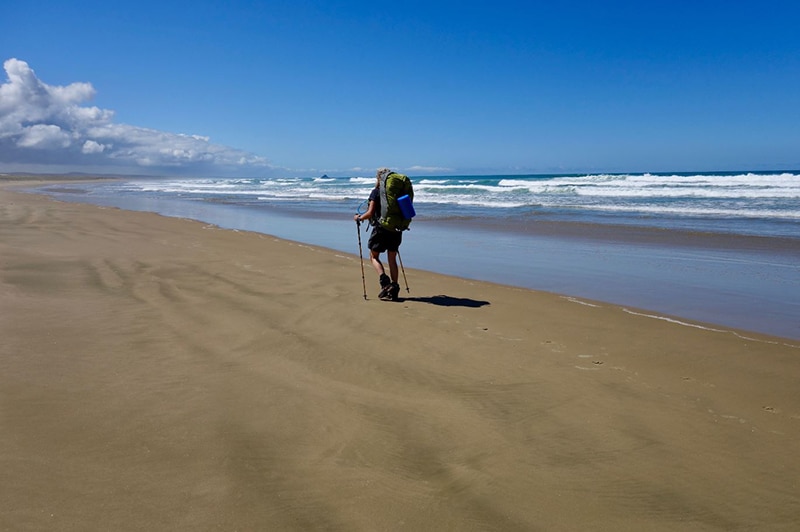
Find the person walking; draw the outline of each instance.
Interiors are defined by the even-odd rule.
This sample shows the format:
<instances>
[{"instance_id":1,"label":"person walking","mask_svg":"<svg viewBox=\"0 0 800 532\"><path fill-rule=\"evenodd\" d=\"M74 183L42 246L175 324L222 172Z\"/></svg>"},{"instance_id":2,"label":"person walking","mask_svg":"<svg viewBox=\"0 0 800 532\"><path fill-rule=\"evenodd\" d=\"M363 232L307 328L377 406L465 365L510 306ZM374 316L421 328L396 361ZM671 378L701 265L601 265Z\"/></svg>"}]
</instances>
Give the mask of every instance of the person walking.
<instances>
[{"instance_id":1,"label":"person walking","mask_svg":"<svg viewBox=\"0 0 800 532\"><path fill-rule=\"evenodd\" d=\"M367 210L361 214L355 214L354 218L357 223L368 220L373 227L367 246L370 252L370 261L379 277L380 288L379 299L384 300L397 301L399 296L398 271L397 257L402 240L402 231L387 229L378 222L382 212L381 197L381 183L385 183L388 176L393 173L389 168L379 168L376 174L376 184L369 197ZM386 251L389 270L388 276L381 260L380 255Z\"/></svg>"}]
</instances>

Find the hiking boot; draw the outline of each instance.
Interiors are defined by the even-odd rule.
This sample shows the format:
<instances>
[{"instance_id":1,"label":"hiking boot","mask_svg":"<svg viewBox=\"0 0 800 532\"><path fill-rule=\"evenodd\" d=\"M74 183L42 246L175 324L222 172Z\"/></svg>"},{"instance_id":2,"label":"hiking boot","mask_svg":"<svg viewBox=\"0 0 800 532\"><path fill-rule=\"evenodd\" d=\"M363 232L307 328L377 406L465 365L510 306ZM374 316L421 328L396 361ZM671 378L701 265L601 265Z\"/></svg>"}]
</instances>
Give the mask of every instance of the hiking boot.
<instances>
[{"instance_id":1,"label":"hiking boot","mask_svg":"<svg viewBox=\"0 0 800 532\"><path fill-rule=\"evenodd\" d=\"M388 286L383 287L379 293L378 298L382 300L388 301L392 300L391 289L391 285L386 285Z\"/></svg>"},{"instance_id":2,"label":"hiking boot","mask_svg":"<svg viewBox=\"0 0 800 532\"><path fill-rule=\"evenodd\" d=\"M391 284L389 288L389 295L391 300L393 301L397 301L399 300L399 296L400 288L398 283L391 283Z\"/></svg>"},{"instance_id":3,"label":"hiking boot","mask_svg":"<svg viewBox=\"0 0 800 532\"><path fill-rule=\"evenodd\" d=\"M390 300L391 298L390 292L392 284L390 278L386 274L382 274L379 280L381 285L381 289L379 293L378 298L382 300Z\"/></svg>"}]
</instances>

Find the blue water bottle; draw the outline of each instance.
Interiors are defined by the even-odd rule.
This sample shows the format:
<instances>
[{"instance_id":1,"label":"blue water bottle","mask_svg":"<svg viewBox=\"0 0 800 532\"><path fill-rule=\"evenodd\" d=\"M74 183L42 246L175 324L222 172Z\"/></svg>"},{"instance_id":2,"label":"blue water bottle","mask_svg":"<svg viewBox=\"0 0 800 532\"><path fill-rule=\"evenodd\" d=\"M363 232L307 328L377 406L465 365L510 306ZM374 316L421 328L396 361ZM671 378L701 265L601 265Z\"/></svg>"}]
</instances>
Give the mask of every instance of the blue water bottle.
<instances>
[{"instance_id":1,"label":"blue water bottle","mask_svg":"<svg viewBox=\"0 0 800 532\"><path fill-rule=\"evenodd\" d=\"M412 219L416 213L411 200L407 194L398 198L397 202L401 212L404 219Z\"/></svg>"}]
</instances>

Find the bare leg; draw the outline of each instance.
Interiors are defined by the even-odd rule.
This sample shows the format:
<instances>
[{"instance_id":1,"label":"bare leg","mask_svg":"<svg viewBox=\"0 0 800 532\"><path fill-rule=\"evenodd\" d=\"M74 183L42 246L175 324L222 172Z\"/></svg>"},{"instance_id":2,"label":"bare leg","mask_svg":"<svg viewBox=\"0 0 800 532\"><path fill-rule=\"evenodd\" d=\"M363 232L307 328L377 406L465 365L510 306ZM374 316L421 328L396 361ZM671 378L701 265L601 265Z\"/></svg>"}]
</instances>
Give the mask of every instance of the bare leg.
<instances>
[{"instance_id":1,"label":"bare leg","mask_svg":"<svg viewBox=\"0 0 800 532\"><path fill-rule=\"evenodd\" d=\"M398 281L398 276L397 251L387 251L387 258L389 265L390 275L392 282L397 283Z\"/></svg>"},{"instance_id":2,"label":"bare leg","mask_svg":"<svg viewBox=\"0 0 800 532\"><path fill-rule=\"evenodd\" d=\"M380 253L370 250L370 256L371 262L376 272L380 275L385 273L384 267L380 260ZM390 267L391 269L391 262Z\"/></svg>"}]
</instances>

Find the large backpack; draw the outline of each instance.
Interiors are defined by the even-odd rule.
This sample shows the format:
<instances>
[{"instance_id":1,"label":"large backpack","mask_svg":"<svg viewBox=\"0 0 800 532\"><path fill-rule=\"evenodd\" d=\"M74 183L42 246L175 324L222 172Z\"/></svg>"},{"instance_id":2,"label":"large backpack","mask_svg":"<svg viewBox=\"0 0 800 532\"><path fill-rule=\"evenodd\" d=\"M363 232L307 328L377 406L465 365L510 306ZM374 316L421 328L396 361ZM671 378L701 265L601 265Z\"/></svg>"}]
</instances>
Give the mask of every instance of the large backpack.
<instances>
[{"instance_id":1,"label":"large backpack","mask_svg":"<svg viewBox=\"0 0 800 532\"><path fill-rule=\"evenodd\" d=\"M411 218L405 218L402 212L397 200L406 195L413 201L413 187L410 179L405 175L391 172L379 182L381 211L378 221L380 226L387 230L394 231L403 231L408 230L411 222Z\"/></svg>"}]
</instances>

